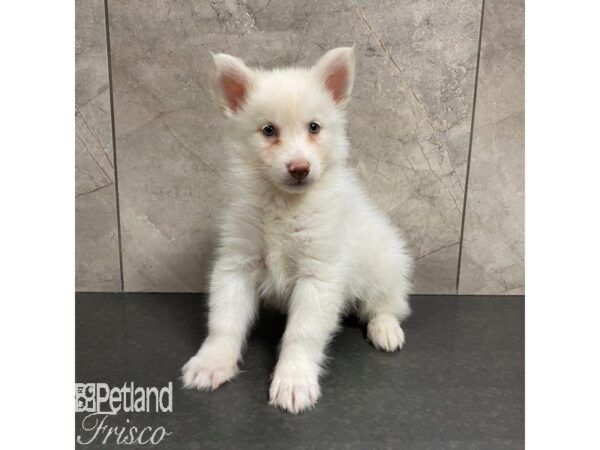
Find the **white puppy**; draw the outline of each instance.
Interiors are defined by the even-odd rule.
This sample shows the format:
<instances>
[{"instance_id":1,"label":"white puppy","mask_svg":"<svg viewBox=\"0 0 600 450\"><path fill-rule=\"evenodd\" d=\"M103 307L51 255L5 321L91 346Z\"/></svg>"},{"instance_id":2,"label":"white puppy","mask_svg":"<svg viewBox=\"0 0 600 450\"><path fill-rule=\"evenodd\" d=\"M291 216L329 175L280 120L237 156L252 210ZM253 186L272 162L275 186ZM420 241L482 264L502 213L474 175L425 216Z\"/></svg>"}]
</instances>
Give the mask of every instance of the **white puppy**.
<instances>
[{"instance_id":1,"label":"white puppy","mask_svg":"<svg viewBox=\"0 0 600 450\"><path fill-rule=\"evenodd\" d=\"M218 252L210 283L208 336L198 352L182 369L184 386L199 389L213 389L237 375L245 341L261 300L288 313L288 319L270 389L270 404L296 414L314 405L320 395L319 378L325 358L325 348L339 326L342 314L353 309L367 324L368 337L376 348L387 351L400 350L405 340L399 323L409 315L408 292L410 288L411 262L403 241L390 222L367 196L354 172L347 165L349 144L346 132L345 106L352 90L355 68L355 48L338 48L327 52L311 69L293 68L266 71L248 68L242 60L225 54L214 55L218 97L227 118L228 186L229 201L221 225Z\"/></svg>"}]
</instances>

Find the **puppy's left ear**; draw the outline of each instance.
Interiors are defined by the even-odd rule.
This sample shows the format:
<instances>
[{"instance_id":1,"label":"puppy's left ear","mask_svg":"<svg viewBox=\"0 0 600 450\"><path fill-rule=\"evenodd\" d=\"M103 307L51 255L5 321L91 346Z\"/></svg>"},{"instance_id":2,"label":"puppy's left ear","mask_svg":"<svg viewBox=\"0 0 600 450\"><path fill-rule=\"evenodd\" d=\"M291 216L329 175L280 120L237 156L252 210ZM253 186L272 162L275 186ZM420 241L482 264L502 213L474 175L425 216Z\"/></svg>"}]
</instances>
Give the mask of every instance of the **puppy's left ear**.
<instances>
[{"instance_id":1,"label":"puppy's left ear","mask_svg":"<svg viewBox=\"0 0 600 450\"><path fill-rule=\"evenodd\" d=\"M355 48L354 47L342 47L330 50L320 58L315 67L316 72L322 83L325 88L333 98L337 105L341 107L345 106L349 99L353 88L355 69Z\"/></svg>"},{"instance_id":2,"label":"puppy's left ear","mask_svg":"<svg viewBox=\"0 0 600 450\"><path fill-rule=\"evenodd\" d=\"M243 107L252 86L253 76L253 71L247 67L241 59L225 54L213 54L214 77L216 82L216 91L218 99L224 113L227 117L231 117Z\"/></svg>"}]
</instances>

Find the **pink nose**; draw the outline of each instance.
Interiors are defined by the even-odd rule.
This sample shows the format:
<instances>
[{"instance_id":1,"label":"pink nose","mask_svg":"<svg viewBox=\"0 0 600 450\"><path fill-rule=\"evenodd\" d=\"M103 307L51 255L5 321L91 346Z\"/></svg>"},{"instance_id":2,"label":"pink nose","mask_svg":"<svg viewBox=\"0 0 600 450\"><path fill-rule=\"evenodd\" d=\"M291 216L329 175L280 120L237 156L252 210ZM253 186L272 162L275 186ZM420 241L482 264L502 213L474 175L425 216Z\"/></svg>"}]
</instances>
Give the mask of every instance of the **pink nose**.
<instances>
[{"instance_id":1,"label":"pink nose","mask_svg":"<svg viewBox=\"0 0 600 450\"><path fill-rule=\"evenodd\" d=\"M291 176L298 181L302 181L307 177L310 172L310 165L308 161L304 159L295 159L287 164L288 171Z\"/></svg>"}]
</instances>

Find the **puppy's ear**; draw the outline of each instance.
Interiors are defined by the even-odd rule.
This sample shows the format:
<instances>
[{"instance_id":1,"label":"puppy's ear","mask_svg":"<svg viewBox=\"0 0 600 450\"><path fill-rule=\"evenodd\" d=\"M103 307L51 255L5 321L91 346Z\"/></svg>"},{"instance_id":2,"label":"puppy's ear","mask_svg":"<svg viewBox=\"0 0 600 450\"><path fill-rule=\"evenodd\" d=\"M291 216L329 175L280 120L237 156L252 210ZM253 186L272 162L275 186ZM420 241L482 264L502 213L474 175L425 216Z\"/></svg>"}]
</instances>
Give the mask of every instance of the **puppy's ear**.
<instances>
[{"instance_id":1,"label":"puppy's ear","mask_svg":"<svg viewBox=\"0 0 600 450\"><path fill-rule=\"evenodd\" d=\"M348 101L353 87L355 70L355 51L354 47L340 47L329 51L320 58L315 67L316 72L326 90L330 93L337 105L344 107Z\"/></svg>"},{"instance_id":2,"label":"puppy's ear","mask_svg":"<svg viewBox=\"0 0 600 450\"><path fill-rule=\"evenodd\" d=\"M244 63L241 59L225 54L213 54L214 73L216 85L216 91L218 100L226 116L230 117L238 111L243 105L246 99L252 83L253 72Z\"/></svg>"}]
</instances>

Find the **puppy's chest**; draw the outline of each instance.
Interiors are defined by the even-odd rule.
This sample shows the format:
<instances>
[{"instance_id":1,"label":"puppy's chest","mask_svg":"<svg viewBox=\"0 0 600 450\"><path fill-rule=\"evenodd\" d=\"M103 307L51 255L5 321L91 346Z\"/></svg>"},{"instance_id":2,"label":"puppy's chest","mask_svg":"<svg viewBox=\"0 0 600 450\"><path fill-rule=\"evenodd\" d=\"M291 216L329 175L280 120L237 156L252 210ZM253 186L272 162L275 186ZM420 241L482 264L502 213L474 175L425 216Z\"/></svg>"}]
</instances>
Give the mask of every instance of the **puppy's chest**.
<instances>
[{"instance_id":1,"label":"puppy's chest","mask_svg":"<svg viewBox=\"0 0 600 450\"><path fill-rule=\"evenodd\" d=\"M265 261L270 272L279 271L290 272L297 268L304 256L309 255L315 251L314 245L317 240L318 229L312 220L311 215L297 211L266 210L264 215L263 230Z\"/></svg>"},{"instance_id":2,"label":"puppy's chest","mask_svg":"<svg viewBox=\"0 0 600 450\"><path fill-rule=\"evenodd\" d=\"M336 219L336 212L333 208L312 207L308 204L304 207L286 208L276 205L272 205L261 211L262 245L262 258L264 264L259 281L259 286L262 293L268 295L273 294L279 297L284 297L288 296L299 278L321 275L335 265L335 261L339 260L338 241L339 228Z\"/></svg>"}]
</instances>

